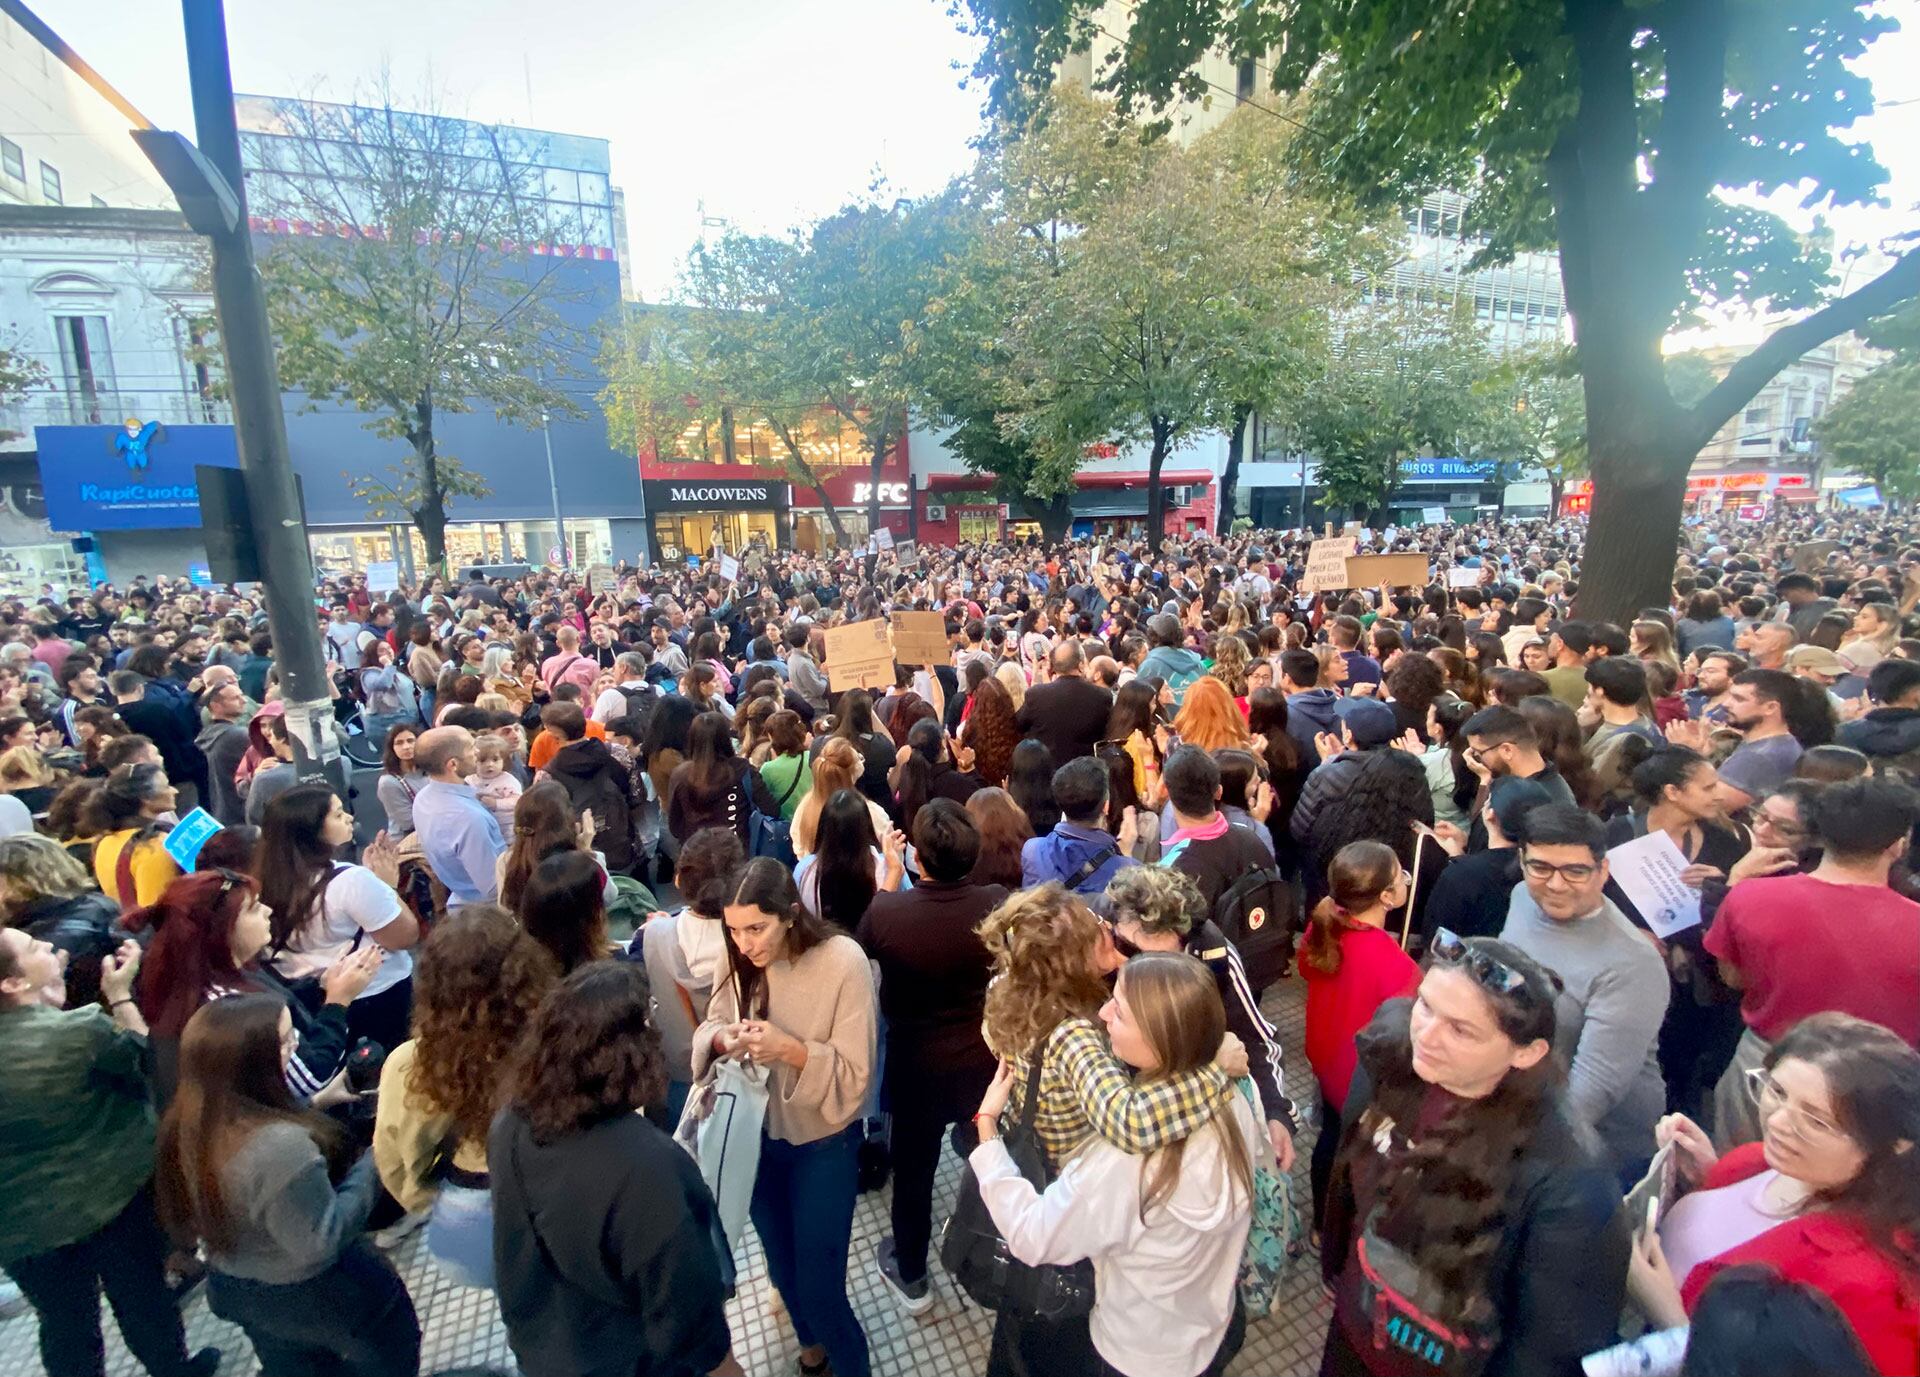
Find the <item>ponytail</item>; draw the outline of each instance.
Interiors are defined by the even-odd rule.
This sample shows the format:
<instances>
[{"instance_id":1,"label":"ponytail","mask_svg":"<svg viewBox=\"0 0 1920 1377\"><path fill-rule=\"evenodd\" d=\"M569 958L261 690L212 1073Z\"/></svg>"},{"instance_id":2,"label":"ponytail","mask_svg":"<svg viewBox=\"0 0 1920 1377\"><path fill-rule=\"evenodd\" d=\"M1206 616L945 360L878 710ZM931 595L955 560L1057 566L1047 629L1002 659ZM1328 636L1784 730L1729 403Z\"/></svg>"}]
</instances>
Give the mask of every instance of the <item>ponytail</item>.
<instances>
[{"instance_id":1,"label":"ponytail","mask_svg":"<svg viewBox=\"0 0 1920 1377\"><path fill-rule=\"evenodd\" d=\"M1393 849L1378 841L1360 840L1342 847L1328 867L1328 895L1314 907L1302 948L1302 960L1308 968L1327 975L1337 974L1341 966L1340 933L1363 928L1347 915L1371 907L1396 881L1400 872L1400 861Z\"/></svg>"},{"instance_id":2,"label":"ponytail","mask_svg":"<svg viewBox=\"0 0 1920 1377\"><path fill-rule=\"evenodd\" d=\"M1321 898L1312 911L1301 951L1301 960L1309 968L1330 976L1339 973L1342 960L1338 933L1355 927L1332 897Z\"/></svg>"}]
</instances>

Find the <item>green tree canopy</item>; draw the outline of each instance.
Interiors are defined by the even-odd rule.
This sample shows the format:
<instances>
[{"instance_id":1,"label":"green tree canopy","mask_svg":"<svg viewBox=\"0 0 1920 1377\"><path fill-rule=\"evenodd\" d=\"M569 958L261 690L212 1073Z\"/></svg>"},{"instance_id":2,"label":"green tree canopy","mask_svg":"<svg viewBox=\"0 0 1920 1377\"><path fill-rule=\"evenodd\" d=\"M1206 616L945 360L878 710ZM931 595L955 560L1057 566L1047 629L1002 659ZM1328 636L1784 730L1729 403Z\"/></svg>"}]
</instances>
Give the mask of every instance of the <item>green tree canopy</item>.
<instances>
[{"instance_id":1,"label":"green tree canopy","mask_svg":"<svg viewBox=\"0 0 1920 1377\"><path fill-rule=\"evenodd\" d=\"M1196 64L1211 49L1265 64L1277 93L1310 92L1311 113L1293 147L1304 170L1363 201L1404 206L1436 186L1471 192L1470 230L1483 238L1485 263L1530 249L1558 249L1584 393L1596 497L1580 589L1584 614L1617 617L1664 598L1689 463L1702 446L1791 359L1920 293L1920 253L1909 251L1881 276L1840 297L1828 250L1754 202L1787 191L1807 205L1862 205L1877 197L1887 177L1871 149L1840 134L1874 106L1871 84L1846 66L1895 23L1866 0L1530 0L1463 6L1452 0L1249 0L1231 5L1139 0L1111 35L1099 0L954 0L984 44L976 74L988 82L996 109L1016 110L1046 86L1067 52L1098 45L1104 55L1094 82L1128 110L1158 111L1206 92ZM1670 328L1709 305L1808 313L1781 327L1695 403L1683 404L1666 386L1659 343Z\"/></svg>"}]
</instances>

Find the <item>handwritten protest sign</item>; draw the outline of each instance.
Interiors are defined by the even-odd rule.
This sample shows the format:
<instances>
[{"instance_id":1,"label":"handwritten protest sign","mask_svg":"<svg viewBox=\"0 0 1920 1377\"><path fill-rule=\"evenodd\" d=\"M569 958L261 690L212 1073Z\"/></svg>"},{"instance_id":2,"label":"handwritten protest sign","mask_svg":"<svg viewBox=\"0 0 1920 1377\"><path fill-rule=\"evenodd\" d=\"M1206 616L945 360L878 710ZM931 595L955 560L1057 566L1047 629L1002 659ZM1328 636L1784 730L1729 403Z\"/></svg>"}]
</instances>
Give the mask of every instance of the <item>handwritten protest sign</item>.
<instances>
[{"instance_id":1,"label":"handwritten protest sign","mask_svg":"<svg viewBox=\"0 0 1920 1377\"><path fill-rule=\"evenodd\" d=\"M1475 567L1455 567L1448 571L1448 587L1456 589L1474 587L1479 585L1481 570Z\"/></svg>"},{"instance_id":2,"label":"handwritten protest sign","mask_svg":"<svg viewBox=\"0 0 1920 1377\"><path fill-rule=\"evenodd\" d=\"M724 554L719 557L718 565L721 576L731 582L738 579L740 568L738 559L731 555Z\"/></svg>"},{"instance_id":3,"label":"handwritten protest sign","mask_svg":"<svg viewBox=\"0 0 1920 1377\"><path fill-rule=\"evenodd\" d=\"M1348 557L1346 561L1347 588L1375 588L1384 584L1391 587L1424 587L1430 578L1430 562L1424 553L1399 553Z\"/></svg>"},{"instance_id":4,"label":"handwritten protest sign","mask_svg":"<svg viewBox=\"0 0 1920 1377\"><path fill-rule=\"evenodd\" d=\"M882 527L873 533L873 540L878 550L892 550L895 544L893 532L888 528Z\"/></svg>"},{"instance_id":5,"label":"handwritten protest sign","mask_svg":"<svg viewBox=\"0 0 1920 1377\"><path fill-rule=\"evenodd\" d=\"M398 564L394 561L377 561L368 563L365 570L368 592L391 592L399 587Z\"/></svg>"},{"instance_id":6,"label":"handwritten protest sign","mask_svg":"<svg viewBox=\"0 0 1920 1377\"><path fill-rule=\"evenodd\" d=\"M1304 592L1311 593L1349 588L1346 568L1348 557L1354 553L1356 542L1352 537L1340 536L1315 540L1311 546L1306 570L1301 587Z\"/></svg>"},{"instance_id":7,"label":"handwritten protest sign","mask_svg":"<svg viewBox=\"0 0 1920 1377\"><path fill-rule=\"evenodd\" d=\"M222 824L202 808L195 808L179 821L166 835L162 844L163 849L183 871L193 872L198 854L207 840L222 829Z\"/></svg>"},{"instance_id":8,"label":"handwritten protest sign","mask_svg":"<svg viewBox=\"0 0 1920 1377\"><path fill-rule=\"evenodd\" d=\"M933 611L901 611L892 615L892 639L895 659L904 666L931 666L948 663L950 644L946 635L944 614Z\"/></svg>"},{"instance_id":9,"label":"handwritten protest sign","mask_svg":"<svg viewBox=\"0 0 1920 1377\"><path fill-rule=\"evenodd\" d=\"M826 656L830 689L835 692L855 687L868 689L885 688L894 681L894 653L886 622L876 619L871 619L825 630Z\"/></svg>"}]
</instances>

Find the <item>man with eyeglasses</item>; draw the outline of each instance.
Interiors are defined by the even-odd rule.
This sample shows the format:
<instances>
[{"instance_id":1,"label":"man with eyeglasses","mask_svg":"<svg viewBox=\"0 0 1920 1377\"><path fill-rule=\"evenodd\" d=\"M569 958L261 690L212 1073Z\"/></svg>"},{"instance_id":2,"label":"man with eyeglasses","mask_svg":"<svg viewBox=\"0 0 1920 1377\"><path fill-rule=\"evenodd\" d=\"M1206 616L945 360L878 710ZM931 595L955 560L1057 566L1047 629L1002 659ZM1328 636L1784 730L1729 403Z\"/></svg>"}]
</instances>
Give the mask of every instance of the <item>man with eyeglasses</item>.
<instances>
[{"instance_id":1,"label":"man with eyeglasses","mask_svg":"<svg viewBox=\"0 0 1920 1377\"><path fill-rule=\"evenodd\" d=\"M1501 937L1560 975L1565 987L1557 1002L1555 1047L1570 1058L1567 1103L1571 1116L1596 1134L1612 1168L1627 1182L1637 1177L1655 1150L1654 1125L1666 1110L1666 1090L1657 1059L1658 1036L1670 998L1669 974L1656 948L1603 893L1608 876L1604 824L1572 805L1547 804L1527 813L1521 865L1523 884L1515 888Z\"/></svg>"},{"instance_id":2,"label":"man with eyeglasses","mask_svg":"<svg viewBox=\"0 0 1920 1377\"><path fill-rule=\"evenodd\" d=\"M1895 781L1870 777L1829 785L1812 802L1811 826L1823 857L1811 873L1742 879L1728 892L1704 938L1704 948L1717 961L1721 981L1742 993L1741 1012L1747 1028L1714 1092L1714 1140L1723 1150L1759 1138L1759 1123L1744 1085L1744 1073L1762 1064L1772 1043L1798 1022L1814 1013L1843 1012L1887 1027L1911 1045L1920 1045L1920 905L1896 893L1887 883L1893 865L1905 856L1920 806L1913 792Z\"/></svg>"},{"instance_id":3,"label":"man with eyeglasses","mask_svg":"<svg viewBox=\"0 0 1920 1377\"><path fill-rule=\"evenodd\" d=\"M1468 743L1463 758L1481 782L1481 790L1476 799L1468 841L1468 852L1486 850L1490 840L1483 814L1491 784L1506 777L1538 783L1552 801L1572 805L1576 802L1570 787L1540 751L1538 735L1529 719L1515 708L1495 704L1477 712L1461 727Z\"/></svg>"}]
</instances>

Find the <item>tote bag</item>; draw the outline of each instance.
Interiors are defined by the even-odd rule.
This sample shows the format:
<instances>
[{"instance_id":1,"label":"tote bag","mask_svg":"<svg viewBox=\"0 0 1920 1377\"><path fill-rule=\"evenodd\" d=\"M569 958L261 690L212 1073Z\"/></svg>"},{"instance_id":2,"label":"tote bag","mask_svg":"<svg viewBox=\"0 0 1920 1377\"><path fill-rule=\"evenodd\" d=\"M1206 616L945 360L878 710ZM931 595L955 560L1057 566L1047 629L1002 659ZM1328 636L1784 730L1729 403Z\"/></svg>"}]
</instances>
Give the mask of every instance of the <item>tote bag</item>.
<instances>
[{"instance_id":1,"label":"tote bag","mask_svg":"<svg viewBox=\"0 0 1920 1377\"><path fill-rule=\"evenodd\" d=\"M729 1251L738 1245L747 1221L757 1169L769 1095L767 1069L736 1057L714 1060L690 1092L674 1137L694 1158L716 1204L718 1217Z\"/></svg>"}]
</instances>

